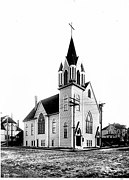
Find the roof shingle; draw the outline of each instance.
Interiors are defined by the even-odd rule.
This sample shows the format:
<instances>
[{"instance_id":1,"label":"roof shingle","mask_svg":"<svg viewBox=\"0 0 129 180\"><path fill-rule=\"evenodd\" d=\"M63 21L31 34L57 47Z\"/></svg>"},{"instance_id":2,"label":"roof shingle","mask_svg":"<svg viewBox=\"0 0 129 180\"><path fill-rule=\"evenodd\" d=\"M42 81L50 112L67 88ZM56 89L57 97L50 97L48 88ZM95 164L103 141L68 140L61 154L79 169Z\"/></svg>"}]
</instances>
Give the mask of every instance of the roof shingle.
<instances>
[{"instance_id":1,"label":"roof shingle","mask_svg":"<svg viewBox=\"0 0 129 180\"><path fill-rule=\"evenodd\" d=\"M55 95L50 97L43 100L41 100L41 102L42 104L45 109L46 113L49 115L55 113L59 113L59 94L57 94ZM35 113L36 113L36 109L34 108L33 108L23 121L24 122L34 119Z\"/></svg>"}]
</instances>

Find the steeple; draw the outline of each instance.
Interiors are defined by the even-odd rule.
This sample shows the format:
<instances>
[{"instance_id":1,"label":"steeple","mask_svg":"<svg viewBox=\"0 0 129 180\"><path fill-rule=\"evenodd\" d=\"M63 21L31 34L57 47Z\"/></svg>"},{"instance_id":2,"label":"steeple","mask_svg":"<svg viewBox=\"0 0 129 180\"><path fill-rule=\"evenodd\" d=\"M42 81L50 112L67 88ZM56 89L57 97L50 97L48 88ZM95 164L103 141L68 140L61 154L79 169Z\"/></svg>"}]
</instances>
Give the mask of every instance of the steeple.
<instances>
[{"instance_id":1,"label":"steeple","mask_svg":"<svg viewBox=\"0 0 129 180\"><path fill-rule=\"evenodd\" d=\"M76 65L77 63L78 58L76 54L75 46L74 45L73 39L71 36L71 38L68 50L67 56L66 56L69 66L72 65Z\"/></svg>"},{"instance_id":2,"label":"steeple","mask_svg":"<svg viewBox=\"0 0 129 180\"><path fill-rule=\"evenodd\" d=\"M63 67L62 62L61 62L58 72L63 70Z\"/></svg>"}]
</instances>

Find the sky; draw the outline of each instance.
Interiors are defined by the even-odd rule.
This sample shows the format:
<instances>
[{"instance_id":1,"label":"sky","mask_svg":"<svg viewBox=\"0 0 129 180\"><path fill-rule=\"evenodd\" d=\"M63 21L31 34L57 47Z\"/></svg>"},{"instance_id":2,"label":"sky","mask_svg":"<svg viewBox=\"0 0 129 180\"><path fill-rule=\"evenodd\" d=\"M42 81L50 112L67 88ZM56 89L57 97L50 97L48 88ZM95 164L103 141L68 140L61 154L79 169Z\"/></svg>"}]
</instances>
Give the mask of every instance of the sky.
<instances>
[{"instance_id":1,"label":"sky","mask_svg":"<svg viewBox=\"0 0 129 180\"><path fill-rule=\"evenodd\" d=\"M98 103L105 103L103 110L103 127L111 123L118 123L123 124L129 127L129 0L45 0L5 0L0 2L0 112L2 112L1 116L7 115L12 116L15 121L20 120L20 127L23 128L23 120L35 105L34 96L38 96L38 101L58 93L58 71L61 61L63 64L67 53L71 35L71 30L69 24L72 22L74 28L73 37L76 52L84 66L86 74L86 82L90 81L92 85Z\"/></svg>"}]
</instances>

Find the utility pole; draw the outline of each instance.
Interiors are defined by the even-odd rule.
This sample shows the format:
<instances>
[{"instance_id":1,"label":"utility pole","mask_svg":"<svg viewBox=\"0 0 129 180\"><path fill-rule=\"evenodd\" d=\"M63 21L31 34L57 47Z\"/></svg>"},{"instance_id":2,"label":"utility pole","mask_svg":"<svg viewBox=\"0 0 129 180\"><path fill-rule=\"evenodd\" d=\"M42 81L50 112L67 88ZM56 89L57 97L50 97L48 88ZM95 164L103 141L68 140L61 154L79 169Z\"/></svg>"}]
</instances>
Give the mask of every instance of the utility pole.
<instances>
[{"instance_id":1,"label":"utility pole","mask_svg":"<svg viewBox=\"0 0 129 180\"><path fill-rule=\"evenodd\" d=\"M8 116L7 118L7 147L8 145Z\"/></svg>"},{"instance_id":2,"label":"utility pole","mask_svg":"<svg viewBox=\"0 0 129 180\"><path fill-rule=\"evenodd\" d=\"M103 109L102 111L103 105L106 103L101 103L99 104L100 112L100 147L102 147L102 115Z\"/></svg>"},{"instance_id":3,"label":"utility pole","mask_svg":"<svg viewBox=\"0 0 129 180\"><path fill-rule=\"evenodd\" d=\"M70 106L73 106L73 152L75 149L75 106L79 105L79 103L74 102L77 101L75 98L71 98L71 97L69 98L73 100L72 102L70 99L69 104L70 102Z\"/></svg>"}]
</instances>

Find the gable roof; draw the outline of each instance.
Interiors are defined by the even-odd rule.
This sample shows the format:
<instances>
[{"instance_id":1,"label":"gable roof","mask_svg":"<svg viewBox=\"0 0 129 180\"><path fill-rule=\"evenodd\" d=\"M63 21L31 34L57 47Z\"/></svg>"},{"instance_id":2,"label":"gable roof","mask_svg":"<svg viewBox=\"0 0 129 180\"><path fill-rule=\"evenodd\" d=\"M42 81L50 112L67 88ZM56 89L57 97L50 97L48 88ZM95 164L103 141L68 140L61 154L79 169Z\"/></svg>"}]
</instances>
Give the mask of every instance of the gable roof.
<instances>
[{"instance_id":1,"label":"gable roof","mask_svg":"<svg viewBox=\"0 0 129 180\"><path fill-rule=\"evenodd\" d=\"M59 94L55 94L57 95L52 96L41 101L45 109L47 114L50 115L48 114L59 113Z\"/></svg>"},{"instance_id":2,"label":"gable roof","mask_svg":"<svg viewBox=\"0 0 129 180\"><path fill-rule=\"evenodd\" d=\"M23 131L21 128L17 127L16 131Z\"/></svg>"},{"instance_id":3,"label":"gable roof","mask_svg":"<svg viewBox=\"0 0 129 180\"><path fill-rule=\"evenodd\" d=\"M7 117L6 117L2 120L3 124L6 123L7 123L7 118L8 118L8 123L18 124L12 119L13 118Z\"/></svg>"},{"instance_id":4,"label":"gable roof","mask_svg":"<svg viewBox=\"0 0 129 180\"><path fill-rule=\"evenodd\" d=\"M40 101L42 104L45 110L48 115L55 113L59 113L59 94L57 94L55 95ZM35 114L37 109L33 108L23 121L24 122L34 119Z\"/></svg>"},{"instance_id":5,"label":"gable roof","mask_svg":"<svg viewBox=\"0 0 129 180\"><path fill-rule=\"evenodd\" d=\"M36 110L34 107L30 112L25 118L23 121L24 122L28 121L34 118L34 117Z\"/></svg>"},{"instance_id":6,"label":"gable roof","mask_svg":"<svg viewBox=\"0 0 129 180\"><path fill-rule=\"evenodd\" d=\"M90 86L92 91L96 104L99 111L100 113L100 109L99 106L97 102L97 100L94 93L92 86L90 82L90 81L86 83L85 84L85 90L88 86L89 84Z\"/></svg>"},{"instance_id":7,"label":"gable roof","mask_svg":"<svg viewBox=\"0 0 129 180\"><path fill-rule=\"evenodd\" d=\"M105 127L101 130L106 130L109 126L109 125Z\"/></svg>"},{"instance_id":8,"label":"gable roof","mask_svg":"<svg viewBox=\"0 0 129 180\"><path fill-rule=\"evenodd\" d=\"M116 129L126 129L125 126L126 125L121 125L117 123L113 123L115 124L110 124L102 129L102 130L106 130L109 126L112 126Z\"/></svg>"}]
</instances>

